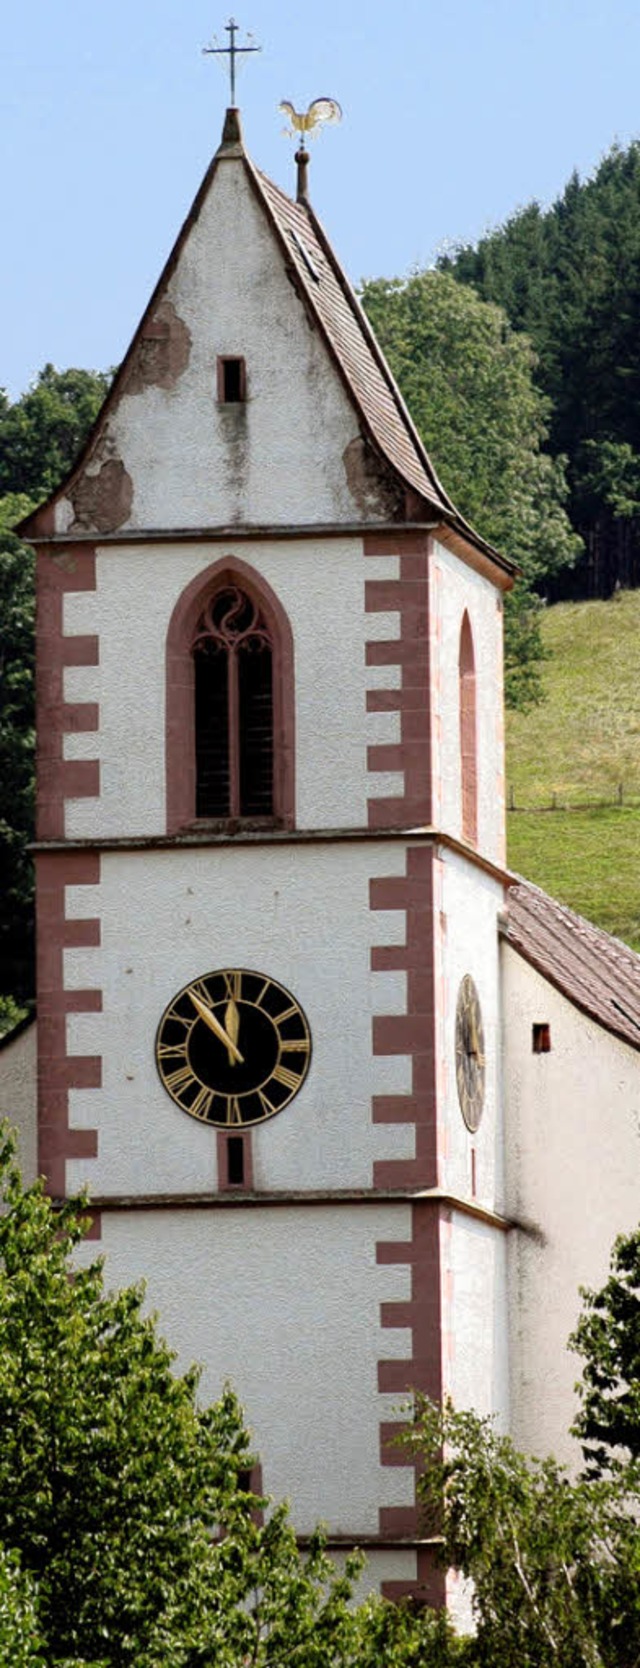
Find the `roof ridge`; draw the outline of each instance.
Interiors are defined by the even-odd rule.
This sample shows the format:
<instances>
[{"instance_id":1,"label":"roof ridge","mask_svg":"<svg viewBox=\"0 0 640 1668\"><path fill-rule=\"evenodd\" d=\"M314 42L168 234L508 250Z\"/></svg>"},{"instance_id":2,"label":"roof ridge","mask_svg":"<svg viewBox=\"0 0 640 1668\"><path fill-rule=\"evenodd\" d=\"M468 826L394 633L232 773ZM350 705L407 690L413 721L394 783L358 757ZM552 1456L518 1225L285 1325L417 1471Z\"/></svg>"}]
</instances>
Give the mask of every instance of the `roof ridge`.
<instances>
[{"instance_id":1,"label":"roof ridge","mask_svg":"<svg viewBox=\"0 0 640 1668\"><path fill-rule=\"evenodd\" d=\"M604 1028L635 1048L640 1049L640 955L620 940L522 877L514 876L509 890L503 936L547 981L553 985L575 1006Z\"/></svg>"}]
</instances>

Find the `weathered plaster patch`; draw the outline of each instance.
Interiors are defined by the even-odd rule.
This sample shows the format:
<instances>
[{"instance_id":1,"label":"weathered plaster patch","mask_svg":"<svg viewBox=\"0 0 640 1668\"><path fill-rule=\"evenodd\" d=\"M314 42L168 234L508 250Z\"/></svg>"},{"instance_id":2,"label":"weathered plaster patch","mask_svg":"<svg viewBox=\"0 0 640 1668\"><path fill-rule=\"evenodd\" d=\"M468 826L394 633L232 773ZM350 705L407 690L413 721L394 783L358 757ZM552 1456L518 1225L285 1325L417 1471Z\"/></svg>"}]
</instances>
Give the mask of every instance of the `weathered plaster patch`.
<instances>
[{"instance_id":1,"label":"weathered plaster patch","mask_svg":"<svg viewBox=\"0 0 640 1668\"><path fill-rule=\"evenodd\" d=\"M395 477L361 435L352 439L343 451L343 461L349 490L360 511L367 515L372 515L387 520L401 519L403 494Z\"/></svg>"},{"instance_id":2,"label":"weathered plaster patch","mask_svg":"<svg viewBox=\"0 0 640 1668\"><path fill-rule=\"evenodd\" d=\"M189 361L192 342L191 333L170 300L165 298L160 304L153 316L146 322L133 353L123 392L129 395L141 393L148 386L157 386L167 389L172 388L184 371Z\"/></svg>"},{"instance_id":3,"label":"weathered plaster patch","mask_svg":"<svg viewBox=\"0 0 640 1668\"><path fill-rule=\"evenodd\" d=\"M121 460L113 457L102 464L96 473L83 473L69 490L68 494L73 504L75 518L74 527L106 533L113 531L125 523L130 513L133 499L133 483Z\"/></svg>"}]
</instances>

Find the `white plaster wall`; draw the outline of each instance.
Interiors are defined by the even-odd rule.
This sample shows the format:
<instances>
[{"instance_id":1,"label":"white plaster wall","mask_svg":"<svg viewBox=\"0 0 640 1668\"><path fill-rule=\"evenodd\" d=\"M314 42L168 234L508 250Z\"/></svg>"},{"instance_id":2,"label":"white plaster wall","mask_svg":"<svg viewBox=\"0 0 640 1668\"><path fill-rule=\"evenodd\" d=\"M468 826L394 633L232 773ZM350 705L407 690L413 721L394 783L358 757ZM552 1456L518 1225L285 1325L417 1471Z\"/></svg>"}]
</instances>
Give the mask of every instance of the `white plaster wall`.
<instances>
[{"instance_id":1,"label":"white plaster wall","mask_svg":"<svg viewBox=\"0 0 640 1668\"><path fill-rule=\"evenodd\" d=\"M217 1397L228 1379L241 1398L263 1466L264 1489L278 1499L289 1497L296 1530L307 1534L321 1519L336 1533L377 1534L379 1506L411 1504L413 1471L380 1466L379 1422L394 1416L398 1398L377 1392L377 1361L382 1357L409 1355L410 1334L380 1329L379 1302L410 1297L409 1267L376 1265L376 1241L410 1238L410 1209L403 1204L363 1206L275 1208L103 1215L103 1238L108 1282L117 1287L143 1277L147 1282L148 1306L159 1313L161 1328L185 1369L194 1360L204 1365L200 1392L205 1403Z\"/></svg>"},{"instance_id":2,"label":"white plaster wall","mask_svg":"<svg viewBox=\"0 0 640 1668\"><path fill-rule=\"evenodd\" d=\"M520 1230L510 1235L510 1320L513 1354L512 1381L513 1433L518 1445L540 1454L551 1451L571 1463L579 1462L579 1448L567 1433L578 1406L573 1388L580 1371L579 1358L566 1350L567 1340L580 1312L579 1284L597 1288L606 1280L613 1239L637 1226L640 1195L640 1054L596 1025L574 1007L506 943L502 948L504 1015L503 1035L507 1142L507 1206L509 1215L536 1229L536 1236ZM552 1052L539 1056L532 1053L532 1023L550 1023Z\"/></svg>"},{"instance_id":3,"label":"white plaster wall","mask_svg":"<svg viewBox=\"0 0 640 1668\"><path fill-rule=\"evenodd\" d=\"M502 598L494 586L444 547L435 544L430 583L432 696L433 704L433 738L434 822L441 828L459 838L462 832L460 745L459 664L460 633L465 610L469 613L475 654L478 779L478 850L497 863L504 862L504 826L505 806L503 736Z\"/></svg>"},{"instance_id":4,"label":"white plaster wall","mask_svg":"<svg viewBox=\"0 0 640 1668\"><path fill-rule=\"evenodd\" d=\"M501 1085L501 1048L498 915L503 903L503 889L499 882L455 854L442 848L439 875L439 908L436 920L436 964L439 975L437 1010L438 1016L439 1117L441 1132L441 1186L464 1198L472 1196L471 1153L475 1150L476 1201L500 1212L504 1203L504 1136ZM455 1039L456 1011L459 988L464 975L470 974L477 988L482 1012L485 1047L485 1097L479 1129L472 1135L463 1120L457 1093Z\"/></svg>"},{"instance_id":5,"label":"white plaster wall","mask_svg":"<svg viewBox=\"0 0 640 1668\"><path fill-rule=\"evenodd\" d=\"M174 994L194 976L224 966L257 968L289 988L306 1011L313 1038L313 1063L301 1091L282 1113L254 1131L254 1176L258 1188L368 1187L376 1159L413 1157L415 1134L413 1126L372 1124L370 1096L411 1092L411 1061L407 1055L373 1057L370 1046L373 1013L406 1013L406 974L370 972L370 945L405 942L405 912L369 910L370 876L404 874L405 850L401 844L328 844L102 854L100 886L67 887L67 915L102 918L101 947L65 950L65 987L103 990L103 1012L67 1016L69 1052L103 1056L103 1088L70 1092L70 1123L99 1129L99 1158L68 1162L68 1184L72 1190L87 1182L95 1193L211 1192L217 1184L215 1132L181 1111L164 1091L155 1069L154 1040L159 1019Z\"/></svg>"},{"instance_id":6,"label":"white plaster wall","mask_svg":"<svg viewBox=\"0 0 640 1668\"><path fill-rule=\"evenodd\" d=\"M65 736L65 758L99 757L101 770L101 797L66 802L66 830L68 837L163 833L165 829L165 643L172 610L186 586L214 561L236 554L270 583L290 618L295 649L297 823L300 828L366 825L368 796L403 791L403 774L367 774L367 745L399 739L398 714L366 714L366 689L372 685L371 670L365 667L365 642L374 636L393 640L398 634L398 613L364 615L364 584L368 573L360 539L343 539L257 543L121 546L98 550L96 592L67 593L64 600L64 634L98 633L100 640L100 667L70 667L65 670L65 700L100 702L100 732ZM376 566L377 578L398 578L399 560L391 556Z\"/></svg>"},{"instance_id":7,"label":"white plaster wall","mask_svg":"<svg viewBox=\"0 0 640 1668\"><path fill-rule=\"evenodd\" d=\"M6 1118L17 1134L17 1154L24 1181L30 1183L36 1178L37 1169L37 1029L35 1021L10 1039L0 1042L0 1121Z\"/></svg>"},{"instance_id":8,"label":"white plaster wall","mask_svg":"<svg viewBox=\"0 0 640 1668\"><path fill-rule=\"evenodd\" d=\"M188 365L172 388L148 387L141 393L124 395L110 418L104 455L120 456L135 486L129 525L140 528L226 525L230 523L296 524L361 519L362 510L349 491L342 455L348 443L359 436L359 423L318 331L310 329L304 309L285 273L284 256L250 186L240 159L221 160L197 221L190 232L165 292L193 338ZM216 362L218 354L245 357L248 399L240 406L226 407L217 405ZM65 531L74 512L64 499L57 510L57 527Z\"/></svg>"},{"instance_id":9,"label":"white plaster wall","mask_svg":"<svg viewBox=\"0 0 640 1668\"><path fill-rule=\"evenodd\" d=\"M442 1263L445 1310L443 1349L445 1388L457 1409L473 1408L481 1416L495 1415L499 1425L506 1430L509 1419L509 1354L507 1292L507 1249L505 1233L488 1224L453 1210L450 1222L442 1226Z\"/></svg>"}]
</instances>

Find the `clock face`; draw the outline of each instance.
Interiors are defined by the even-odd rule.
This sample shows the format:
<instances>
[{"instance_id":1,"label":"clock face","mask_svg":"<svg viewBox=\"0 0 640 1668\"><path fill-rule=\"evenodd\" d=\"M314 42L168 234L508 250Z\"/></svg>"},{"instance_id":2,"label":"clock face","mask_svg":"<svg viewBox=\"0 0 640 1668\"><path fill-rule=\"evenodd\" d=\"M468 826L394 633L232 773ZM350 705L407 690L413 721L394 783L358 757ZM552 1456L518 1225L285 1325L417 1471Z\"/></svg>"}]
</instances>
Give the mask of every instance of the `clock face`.
<instances>
[{"instance_id":1,"label":"clock face","mask_svg":"<svg viewBox=\"0 0 640 1668\"><path fill-rule=\"evenodd\" d=\"M457 1000L455 1037L456 1053L456 1078L459 1102L465 1123L472 1133L478 1129L484 1103L485 1071L484 1036L480 1003L476 987L470 975L465 975L460 986Z\"/></svg>"},{"instance_id":2,"label":"clock face","mask_svg":"<svg viewBox=\"0 0 640 1668\"><path fill-rule=\"evenodd\" d=\"M303 1010L287 990L262 973L241 969L222 969L199 976L177 994L163 1014L156 1037L156 1061L162 1084L181 1110L207 1124L226 1128L257 1124L279 1113L298 1092L308 1072L311 1055L310 1031Z\"/></svg>"}]
</instances>

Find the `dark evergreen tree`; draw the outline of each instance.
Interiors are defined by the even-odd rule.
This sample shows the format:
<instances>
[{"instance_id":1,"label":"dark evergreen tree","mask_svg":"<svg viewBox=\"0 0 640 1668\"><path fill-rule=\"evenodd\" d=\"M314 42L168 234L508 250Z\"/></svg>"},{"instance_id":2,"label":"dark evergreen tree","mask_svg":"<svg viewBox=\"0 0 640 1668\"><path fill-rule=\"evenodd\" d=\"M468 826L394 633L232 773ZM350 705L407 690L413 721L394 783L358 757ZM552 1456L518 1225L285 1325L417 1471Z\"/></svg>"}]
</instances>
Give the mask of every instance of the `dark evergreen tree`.
<instances>
[{"instance_id":1,"label":"dark evergreen tree","mask_svg":"<svg viewBox=\"0 0 640 1668\"><path fill-rule=\"evenodd\" d=\"M608 595L618 586L640 585L640 333L638 329L640 298L640 141L624 149L613 147L590 179L583 181L574 173L560 198L545 212L534 202L473 246L441 258L440 265L461 282L473 285L484 299L501 304L515 329L526 331L537 351L537 382L550 401L548 450L568 456L571 518L584 539L585 554L572 572L557 573L545 587L550 597Z\"/></svg>"}]
</instances>

